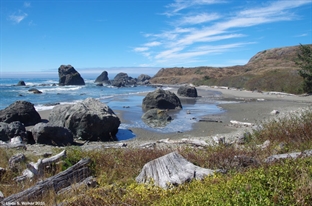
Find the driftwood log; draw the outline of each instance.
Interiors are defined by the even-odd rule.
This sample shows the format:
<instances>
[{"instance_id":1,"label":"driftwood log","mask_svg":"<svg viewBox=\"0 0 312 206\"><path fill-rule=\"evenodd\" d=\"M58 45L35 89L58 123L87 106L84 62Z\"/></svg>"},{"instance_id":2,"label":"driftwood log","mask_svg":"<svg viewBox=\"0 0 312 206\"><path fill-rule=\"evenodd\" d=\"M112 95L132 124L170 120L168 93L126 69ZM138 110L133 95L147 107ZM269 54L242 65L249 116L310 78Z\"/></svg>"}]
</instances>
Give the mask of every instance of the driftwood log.
<instances>
[{"instance_id":1,"label":"driftwood log","mask_svg":"<svg viewBox=\"0 0 312 206\"><path fill-rule=\"evenodd\" d=\"M254 125L252 123L246 122L242 122L234 120L231 120L230 123L234 125L240 126L244 126L248 127Z\"/></svg>"},{"instance_id":2,"label":"driftwood log","mask_svg":"<svg viewBox=\"0 0 312 206\"><path fill-rule=\"evenodd\" d=\"M44 169L46 166L56 162L60 160L61 158L66 157L66 152L64 149L63 151L56 155L49 158L39 159L36 163L32 162L31 161L28 165L27 163L27 169L24 170L22 176L19 176L14 179L17 181L22 181L28 178L30 179L33 178L38 178L43 176Z\"/></svg>"},{"instance_id":3,"label":"driftwood log","mask_svg":"<svg viewBox=\"0 0 312 206\"><path fill-rule=\"evenodd\" d=\"M89 177L91 172L87 166L90 162L90 159L81 159L80 161L71 167L64 171L43 181L39 182L35 185L19 193L10 196L5 198L1 203L3 205L7 205L6 203L18 202L27 201L31 202L32 201L40 201L41 198L51 190L56 193L62 189L67 187L72 184L80 182Z\"/></svg>"},{"instance_id":4,"label":"driftwood log","mask_svg":"<svg viewBox=\"0 0 312 206\"><path fill-rule=\"evenodd\" d=\"M302 152L297 152L281 154L269 156L270 157L266 158L264 162L266 163L270 163L281 159L291 158L295 159L301 157L305 157L312 156L312 150L306 150Z\"/></svg>"},{"instance_id":5,"label":"driftwood log","mask_svg":"<svg viewBox=\"0 0 312 206\"><path fill-rule=\"evenodd\" d=\"M157 141L157 143L175 144L185 144L198 147L205 147L209 146L209 144L203 140L194 139L190 139L184 138L180 140L170 140L169 138L167 139L162 139Z\"/></svg>"},{"instance_id":6,"label":"driftwood log","mask_svg":"<svg viewBox=\"0 0 312 206\"><path fill-rule=\"evenodd\" d=\"M166 155L149 162L145 164L140 174L136 178L137 183L152 183L165 189L187 182L191 181L193 179L201 179L206 176L213 175L216 171L209 169L203 168L196 166L184 158L176 152L173 152Z\"/></svg>"}]
</instances>

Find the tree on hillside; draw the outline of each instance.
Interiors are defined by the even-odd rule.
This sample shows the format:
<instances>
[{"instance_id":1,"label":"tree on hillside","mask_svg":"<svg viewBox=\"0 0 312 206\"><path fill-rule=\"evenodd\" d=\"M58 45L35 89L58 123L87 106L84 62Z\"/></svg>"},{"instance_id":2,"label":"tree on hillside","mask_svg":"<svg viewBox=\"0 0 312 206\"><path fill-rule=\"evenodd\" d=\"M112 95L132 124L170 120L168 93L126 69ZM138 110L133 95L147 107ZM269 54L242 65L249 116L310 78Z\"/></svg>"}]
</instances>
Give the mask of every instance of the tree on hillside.
<instances>
[{"instance_id":1,"label":"tree on hillside","mask_svg":"<svg viewBox=\"0 0 312 206\"><path fill-rule=\"evenodd\" d=\"M312 93L312 46L310 45L304 45L300 44L299 48L298 59L296 60L296 64L302 69L299 69L299 74L303 79L304 80L303 85L303 91L308 93Z\"/></svg>"}]
</instances>

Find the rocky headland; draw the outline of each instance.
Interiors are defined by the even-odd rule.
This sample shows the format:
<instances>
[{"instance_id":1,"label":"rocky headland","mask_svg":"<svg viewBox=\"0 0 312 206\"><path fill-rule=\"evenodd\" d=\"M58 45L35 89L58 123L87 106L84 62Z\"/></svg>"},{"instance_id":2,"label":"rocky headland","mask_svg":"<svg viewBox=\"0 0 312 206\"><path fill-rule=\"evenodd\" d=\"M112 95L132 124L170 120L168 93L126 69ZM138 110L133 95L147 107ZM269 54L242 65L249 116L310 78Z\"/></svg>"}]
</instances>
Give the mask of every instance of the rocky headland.
<instances>
[{"instance_id":1,"label":"rocky headland","mask_svg":"<svg viewBox=\"0 0 312 206\"><path fill-rule=\"evenodd\" d=\"M227 67L213 67L205 66L188 68L184 67L166 68L161 68L158 72L150 81L153 84L187 84L191 83L195 85L205 85L214 86L212 85L240 88L244 88L248 90L271 91L276 91L292 93L300 93L300 87L303 79L299 76L298 71L299 67L295 62L297 59L299 51L299 46L290 46L286 47L269 49L259 52L252 57L246 65L239 65Z\"/></svg>"}]
</instances>

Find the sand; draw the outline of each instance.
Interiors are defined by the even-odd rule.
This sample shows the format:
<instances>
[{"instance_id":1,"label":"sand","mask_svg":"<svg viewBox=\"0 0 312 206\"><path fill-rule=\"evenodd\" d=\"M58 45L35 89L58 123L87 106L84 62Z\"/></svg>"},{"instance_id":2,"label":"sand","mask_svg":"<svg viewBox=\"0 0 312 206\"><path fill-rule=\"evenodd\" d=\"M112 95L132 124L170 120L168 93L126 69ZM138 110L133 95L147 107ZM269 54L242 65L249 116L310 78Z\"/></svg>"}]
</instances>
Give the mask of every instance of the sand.
<instances>
[{"instance_id":1,"label":"sand","mask_svg":"<svg viewBox=\"0 0 312 206\"><path fill-rule=\"evenodd\" d=\"M210 139L215 136L223 136L227 138L242 134L247 131L251 131L251 127L235 127L229 122L232 120L251 123L255 125L258 125L270 118L277 117L271 114L272 110L277 110L281 113L278 116L296 111L301 108L306 108L310 106L312 102L312 96L306 96L290 95L278 93L263 93L247 91L242 91L234 89L225 89L203 86L200 87L197 87L198 95L203 99L212 100L219 102L218 106L222 108L225 111L221 114L204 116L198 119L196 123L193 124L193 128L191 131L171 133L166 133L166 134L138 128L130 128L136 136L129 140L123 140L128 144L142 144L148 142L155 141L168 138L172 139L193 138L205 140ZM43 119L47 119L50 112L50 110L40 111L39 113ZM123 119L123 111L114 111L120 118L122 122L128 121ZM207 119L216 120L219 122L200 122L199 119ZM176 93L176 87L171 90ZM231 103L234 101L238 103Z\"/></svg>"}]
</instances>

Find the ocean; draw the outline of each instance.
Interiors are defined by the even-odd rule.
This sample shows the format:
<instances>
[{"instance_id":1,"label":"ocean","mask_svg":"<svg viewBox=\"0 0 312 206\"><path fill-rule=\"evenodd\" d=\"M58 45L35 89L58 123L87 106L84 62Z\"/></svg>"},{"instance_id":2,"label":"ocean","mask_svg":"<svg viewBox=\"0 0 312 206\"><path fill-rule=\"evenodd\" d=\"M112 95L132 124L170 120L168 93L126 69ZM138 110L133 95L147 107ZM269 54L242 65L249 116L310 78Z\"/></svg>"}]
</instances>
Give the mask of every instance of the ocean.
<instances>
[{"instance_id":1,"label":"ocean","mask_svg":"<svg viewBox=\"0 0 312 206\"><path fill-rule=\"evenodd\" d=\"M114 111L122 111L124 121L119 127L121 132L124 132L131 128L140 128L162 133L179 132L188 131L192 129L192 124L196 122L200 116L211 114L216 114L224 112L220 107L218 107L216 102L211 101L203 101L199 98L195 100L181 100L183 109L179 111L170 114L174 118L166 127L158 128L151 128L142 121L141 117L143 113L141 106L144 97L143 93L154 91L156 87L148 86L124 87L118 88L110 86L96 86L93 79L84 79L86 84L83 86L58 86L58 78L25 78L23 80L27 86L16 86L21 79L13 78L0 78L0 110L1 110L18 100L27 101L33 103L37 111L47 110L51 109L57 104L74 104L89 97L95 98L106 104ZM135 137L135 134L124 134L118 136L119 140ZM42 92L41 94L34 94L28 91L30 88L35 88ZM170 87L163 87L163 89L170 89Z\"/></svg>"}]
</instances>

